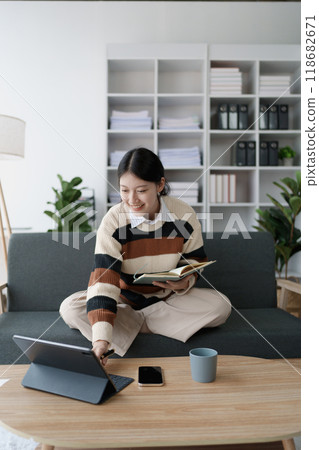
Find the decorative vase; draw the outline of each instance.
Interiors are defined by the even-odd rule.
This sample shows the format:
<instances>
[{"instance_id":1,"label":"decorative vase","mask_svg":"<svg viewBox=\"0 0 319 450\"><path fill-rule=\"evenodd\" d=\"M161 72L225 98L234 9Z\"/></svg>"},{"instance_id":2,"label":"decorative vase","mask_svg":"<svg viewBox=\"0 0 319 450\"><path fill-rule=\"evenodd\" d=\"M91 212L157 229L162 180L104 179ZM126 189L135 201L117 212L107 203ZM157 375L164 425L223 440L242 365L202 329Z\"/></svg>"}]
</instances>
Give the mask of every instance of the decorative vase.
<instances>
[{"instance_id":1,"label":"decorative vase","mask_svg":"<svg viewBox=\"0 0 319 450\"><path fill-rule=\"evenodd\" d=\"M283 158L283 165L286 166L293 166L293 158L291 157L289 158Z\"/></svg>"}]
</instances>

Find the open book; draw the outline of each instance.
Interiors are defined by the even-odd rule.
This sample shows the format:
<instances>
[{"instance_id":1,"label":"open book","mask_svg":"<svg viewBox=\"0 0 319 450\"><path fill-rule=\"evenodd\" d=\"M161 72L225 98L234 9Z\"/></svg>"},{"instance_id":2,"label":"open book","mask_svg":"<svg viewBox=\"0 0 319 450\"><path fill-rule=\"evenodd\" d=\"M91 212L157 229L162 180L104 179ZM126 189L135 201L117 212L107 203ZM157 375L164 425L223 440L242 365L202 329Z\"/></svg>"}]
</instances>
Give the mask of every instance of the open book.
<instances>
[{"instance_id":1,"label":"open book","mask_svg":"<svg viewBox=\"0 0 319 450\"><path fill-rule=\"evenodd\" d=\"M193 273L198 271L211 264L217 262L216 261L209 261L207 262L190 264L183 266L177 268L167 272L161 272L148 274L144 274L134 279L134 284L152 284L153 281L160 281L164 282L169 280L170 281L177 281Z\"/></svg>"}]
</instances>

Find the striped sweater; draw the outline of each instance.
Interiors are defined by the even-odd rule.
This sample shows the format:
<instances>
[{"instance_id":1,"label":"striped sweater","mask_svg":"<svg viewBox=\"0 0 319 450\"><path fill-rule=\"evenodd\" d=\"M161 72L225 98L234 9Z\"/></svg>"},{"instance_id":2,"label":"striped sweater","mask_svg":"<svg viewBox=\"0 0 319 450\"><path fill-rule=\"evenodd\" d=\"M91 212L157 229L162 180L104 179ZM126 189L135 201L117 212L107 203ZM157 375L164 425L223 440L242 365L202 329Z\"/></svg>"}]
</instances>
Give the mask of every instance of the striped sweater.
<instances>
[{"instance_id":1,"label":"striped sweater","mask_svg":"<svg viewBox=\"0 0 319 450\"><path fill-rule=\"evenodd\" d=\"M167 298L173 293L170 289L164 290L158 287L150 285L133 285L134 277L146 272L151 273L167 271L188 263L208 261L203 246L201 227L194 210L184 202L175 198L166 196L161 198L170 212L173 221L160 220L152 224L144 222L135 228L131 227L129 210L125 204L121 203L111 208L104 217L97 233L94 261L94 266L90 277L87 296L87 311L89 320L92 326L92 342L102 339L112 343L112 331L119 299L137 309L141 309L154 303Z\"/></svg>"}]
</instances>

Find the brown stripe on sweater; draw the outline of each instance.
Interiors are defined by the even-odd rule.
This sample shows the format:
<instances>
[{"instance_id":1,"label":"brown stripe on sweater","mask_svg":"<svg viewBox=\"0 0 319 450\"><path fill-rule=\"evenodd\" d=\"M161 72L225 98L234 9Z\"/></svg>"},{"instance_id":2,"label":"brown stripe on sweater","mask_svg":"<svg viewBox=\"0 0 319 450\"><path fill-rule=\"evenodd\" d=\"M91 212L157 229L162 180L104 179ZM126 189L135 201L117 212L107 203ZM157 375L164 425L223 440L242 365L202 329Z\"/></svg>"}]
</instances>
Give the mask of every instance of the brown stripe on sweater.
<instances>
[{"instance_id":1,"label":"brown stripe on sweater","mask_svg":"<svg viewBox=\"0 0 319 450\"><path fill-rule=\"evenodd\" d=\"M122 252L124 252L123 259L131 259L139 257L159 255L168 254L175 254L182 251L184 240L182 237L178 237L172 238L163 237L159 239L147 239L132 241L128 243L123 245Z\"/></svg>"},{"instance_id":2,"label":"brown stripe on sweater","mask_svg":"<svg viewBox=\"0 0 319 450\"><path fill-rule=\"evenodd\" d=\"M95 284L96 283L106 283L115 285L119 286L120 273L116 272L111 269L100 268L96 268L91 274L89 282L89 287Z\"/></svg>"},{"instance_id":3,"label":"brown stripe on sweater","mask_svg":"<svg viewBox=\"0 0 319 450\"><path fill-rule=\"evenodd\" d=\"M93 310L88 313L88 318L91 325L92 326L96 323L101 321L110 323L113 327L116 314L107 310L103 309L96 309L98 310Z\"/></svg>"},{"instance_id":4,"label":"brown stripe on sweater","mask_svg":"<svg viewBox=\"0 0 319 450\"><path fill-rule=\"evenodd\" d=\"M192 256L191 258L182 258L182 261L186 262L185 263L185 265L190 264L192 264L192 260L193 261L200 263L209 261L207 256L203 258L197 257ZM190 263L187 262L190 261Z\"/></svg>"}]
</instances>

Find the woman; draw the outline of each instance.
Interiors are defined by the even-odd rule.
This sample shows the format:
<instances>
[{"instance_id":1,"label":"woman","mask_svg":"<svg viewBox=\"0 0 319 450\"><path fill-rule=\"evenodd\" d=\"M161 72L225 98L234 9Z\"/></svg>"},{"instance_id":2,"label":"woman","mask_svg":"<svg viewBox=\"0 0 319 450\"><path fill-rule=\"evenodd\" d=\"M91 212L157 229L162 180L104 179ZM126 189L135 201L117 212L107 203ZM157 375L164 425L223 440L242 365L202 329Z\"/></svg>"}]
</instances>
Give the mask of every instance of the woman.
<instances>
[{"instance_id":1,"label":"woman","mask_svg":"<svg viewBox=\"0 0 319 450\"><path fill-rule=\"evenodd\" d=\"M180 340L184 342L197 331L204 327L220 325L225 322L232 310L228 298L213 289L199 289L194 287L198 274L192 274L179 281L155 282L151 285L133 285L134 278L140 274L167 271L179 266L207 260L204 250L200 224L193 209L183 201L167 195L169 190L164 174L164 169L160 160L152 151L144 148L137 148L126 153L120 163L118 169L118 177L121 197L122 201L110 209L104 217L97 233L94 264L87 291L74 294L64 300L60 308L60 314L70 327L79 329L84 336L92 342L95 355L99 358L112 347L119 356L124 355L139 332L157 333ZM106 358L101 361L106 365Z\"/></svg>"}]
</instances>

